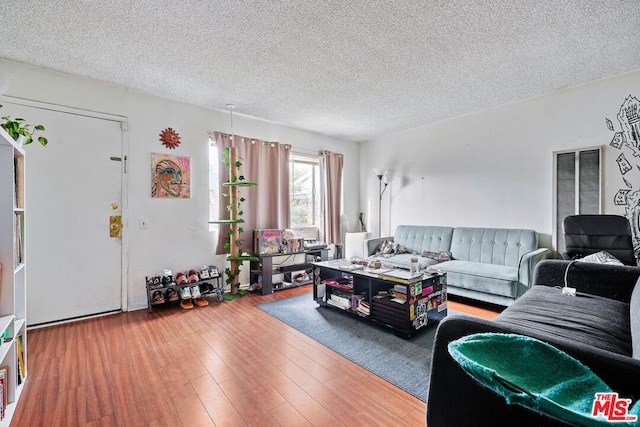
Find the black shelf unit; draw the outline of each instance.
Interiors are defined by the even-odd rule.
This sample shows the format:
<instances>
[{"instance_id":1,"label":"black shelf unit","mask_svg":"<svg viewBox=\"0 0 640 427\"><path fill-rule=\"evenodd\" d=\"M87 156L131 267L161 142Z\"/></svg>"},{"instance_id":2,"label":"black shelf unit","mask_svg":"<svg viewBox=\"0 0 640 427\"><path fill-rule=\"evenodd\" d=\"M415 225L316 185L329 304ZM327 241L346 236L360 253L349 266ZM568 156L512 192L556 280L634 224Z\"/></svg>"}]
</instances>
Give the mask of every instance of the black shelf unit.
<instances>
[{"instance_id":1,"label":"black shelf unit","mask_svg":"<svg viewBox=\"0 0 640 427\"><path fill-rule=\"evenodd\" d=\"M331 265L332 261L328 263L316 263L313 272L314 287L313 297L320 306L330 307L389 328L396 334L405 338L410 338L427 325L439 322L447 315L446 273L427 274L414 283L408 284L395 281L362 271L346 271ZM406 298L405 302L399 302L389 295L379 295L394 289L401 289ZM358 302L361 298L369 304L369 315L357 310ZM351 289L346 289L339 284L335 285L336 279L350 279Z\"/></svg>"},{"instance_id":2,"label":"black shelf unit","mask_svg":"<svg viewBox=\"0 0 640 427\"><path fill-rule=\"evenodd\" d=\"M259 259L250 263L250 283L258 283L260 276L262 284L261 295L268 295L275 291L306 285L313 283L311 278L307 281L301 282L297 282L291 277L291 273L298 271L306 271L310 274L313 268L312 262L321 261L326 261L328 258L328 248L319 248L298 252L280 253L256 255ZM274 265L273 261L275 257L282 257L299 255L300 254L305 254L305 262L291 265L281 266L274 270ZM279 273L283 273L288 280L281 282L286 284L273 283L272 276Z\"/></svg>"}]
</instances>

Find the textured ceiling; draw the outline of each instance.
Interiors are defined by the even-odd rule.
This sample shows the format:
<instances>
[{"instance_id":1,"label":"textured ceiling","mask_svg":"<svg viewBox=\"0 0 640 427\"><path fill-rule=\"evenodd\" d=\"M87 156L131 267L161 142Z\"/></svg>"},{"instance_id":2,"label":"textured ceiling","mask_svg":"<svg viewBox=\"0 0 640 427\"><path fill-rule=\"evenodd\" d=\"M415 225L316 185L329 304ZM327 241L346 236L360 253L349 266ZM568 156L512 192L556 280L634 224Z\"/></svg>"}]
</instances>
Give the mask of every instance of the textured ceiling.
<instances>
[{"instance_id":1,"label":"textured ceiling","mask_svg":"<svg viewBox=\"0 0 640 427\"><path fill-rule=\"evenodd\" d=\"M640 69L640 0L475 0L298 1L112 0L0 0L0 57L103 81L143 92L209 108L226 110L225 104L235 103L237 113L350 140L362 140L525 99L605 77Z\"/></svg>"}]
</instances>

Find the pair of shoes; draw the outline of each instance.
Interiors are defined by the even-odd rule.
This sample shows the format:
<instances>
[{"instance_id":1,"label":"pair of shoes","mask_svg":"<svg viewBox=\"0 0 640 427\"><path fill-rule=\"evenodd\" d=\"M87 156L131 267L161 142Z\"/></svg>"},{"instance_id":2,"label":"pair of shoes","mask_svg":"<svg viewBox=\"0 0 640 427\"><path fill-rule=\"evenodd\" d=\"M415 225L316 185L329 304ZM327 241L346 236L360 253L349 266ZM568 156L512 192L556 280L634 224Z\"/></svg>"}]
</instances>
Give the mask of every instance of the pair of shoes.
<instances>
[{"instance_id":1,"label":"pair of shoes","mask_svg":"<svg viewBox=\"0 0 640 427\"><path fill-rule=\"evenodd\" d=\"M181 307L184 309L190 309L194 307L194 303L198 306L207 306L208 302L202 295L199 284L192 286L188 286L182 287L180 291L181 303Z\"/></svg>"},{"instance_id":2,"label":"pair of shoes","mask_svg":"<svg viewBox=\"0 0 640 427\"><path fill-rule=\"evenodd\" d=\"M152 305L162 304L165 303L165 298L162 292L158 290L152 294Z\"/></svg>"}]
</instances>

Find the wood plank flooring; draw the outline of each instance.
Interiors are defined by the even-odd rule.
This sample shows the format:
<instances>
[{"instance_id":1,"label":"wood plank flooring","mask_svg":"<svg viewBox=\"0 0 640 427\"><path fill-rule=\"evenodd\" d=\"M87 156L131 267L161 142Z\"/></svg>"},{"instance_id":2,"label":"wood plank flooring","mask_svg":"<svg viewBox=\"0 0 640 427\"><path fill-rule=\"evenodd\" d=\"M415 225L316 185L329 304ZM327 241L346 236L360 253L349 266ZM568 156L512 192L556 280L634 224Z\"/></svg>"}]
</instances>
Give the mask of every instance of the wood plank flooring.
<instances>
[{"instance_id":1,"label":"wood plank flooring","mask_svg":"<svg viewBox=\"0 0 640 427\"><path fill-rule=\"evenodd\" d=\"M424 403L256 308L254 304L310 292L312 287L306 286L263 296L251 294L231 302L217 303L187 311L175 308L136 311L28 331L28 378L11 426L65 426L109 426L425 426L425 408ZM497 312L449 301L449 308L486 318L494 318Z\"/></svg>"}]
</instances>

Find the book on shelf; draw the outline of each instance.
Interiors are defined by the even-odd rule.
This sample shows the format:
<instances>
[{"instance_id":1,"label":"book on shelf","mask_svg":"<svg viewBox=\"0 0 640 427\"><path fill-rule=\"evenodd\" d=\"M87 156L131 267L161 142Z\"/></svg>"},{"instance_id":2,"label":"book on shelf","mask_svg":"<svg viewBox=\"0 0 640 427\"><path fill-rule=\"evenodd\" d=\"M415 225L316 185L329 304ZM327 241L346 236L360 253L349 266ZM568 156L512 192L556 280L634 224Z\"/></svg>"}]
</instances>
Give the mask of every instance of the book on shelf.
<instances>
[{"instance_id":1,"label":"book on shelf","mask_svg":"<svg viewBox=\"0 0 640 427\"><path fill-rule=\"evenodd\" d=\"M23 336L19 334L16 338L16 346L18 365L17 377L18 379L18 384L21 384L26 376L26 369L24 361L23 342Z\"/></svg>"},{"instance_id":2,"label":"book on shelf","mask_svg":"<svg viewBox=\"0 0 640 427\"><path fill-rule=\"evenodd\" d=\"M406 294L407 292L407 288L406 286L401 284L396 284L398 285L394 285L394 291L399 293Z\"/></svg>"},{"instance_id":3,"label":"book on shelf","mask_svg":"<svg viewBox=\"0 0 640 427\"><path fill-rule=\"evenodd\" d=\"M282 238L281 239L282 230L274 229L258 229L254 231L254 252L257 254L275 254L281 252Z\"/></svg>"},{"instance_id":4,"label":"book on shelf","mask_svg":"<svg viewBox=\"0 0 640 427\"><path fill-rule=\"evenodd\" d=\"M15 205L14 205L16 208L20 207L19 194L20 190L19 185L19 162L17 157L14 157L14 197L15 197L14 201Z\"/></svg>"},{"instance_id":5,"label":"book on shelf","mask_svg":"<svg viewBox=\"0 0 640 427\"><path fill-rule=\"evenodd\" d=\"M407 299L407 297L406 293L402 293L395 291L394 291L392 295L392 297L396 299L400 299L404 301L408 300Z\"/></svg>"},{"instance_id":6,"label":"book on shelf","mask_svg":"<svg viewBox=\"0 0 640 427\"><path fill-rule=\"evenodd\" d=\"M8 380L8 367L3 365L0 369L0 384L1 388L0 395L0 419L4 419L6 409L8 402L7 384Z\"/></svg>"},{"instance_id":7,"label":"book on shelf","mask_svg":"<svg viewBox=\"0 0 640 427\"><path fill-rule=\"evenodd\" d=\"M14 216L14 267L18 267L22 262L23 258L22 227L22 218L19 213L15 213Z\"/></svg>"}]
</instances>

